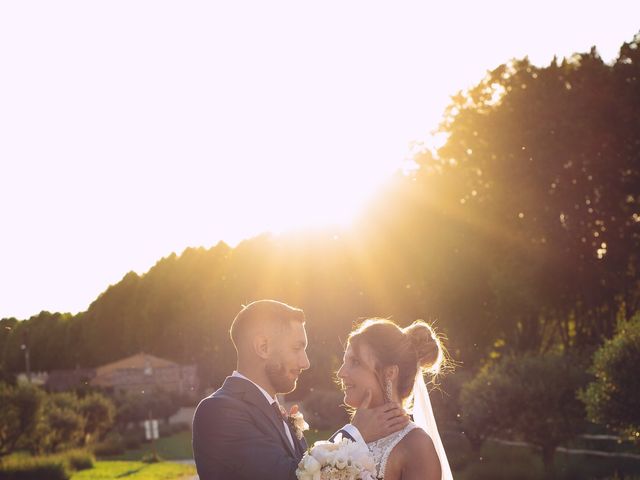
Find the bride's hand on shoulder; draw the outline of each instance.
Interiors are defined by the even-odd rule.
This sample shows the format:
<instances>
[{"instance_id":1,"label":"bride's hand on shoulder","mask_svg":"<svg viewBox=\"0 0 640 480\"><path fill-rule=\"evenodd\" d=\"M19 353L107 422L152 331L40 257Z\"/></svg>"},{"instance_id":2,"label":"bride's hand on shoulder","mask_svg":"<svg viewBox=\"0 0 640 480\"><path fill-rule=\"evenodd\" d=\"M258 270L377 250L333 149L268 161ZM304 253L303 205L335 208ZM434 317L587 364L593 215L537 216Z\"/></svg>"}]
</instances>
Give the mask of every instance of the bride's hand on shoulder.
<instances>
[{"instance_id":1,"label":"bride's hand on shoulder","mask_svg":"<svg viewBox=\"0 0 640 480\"><path fill-rule=\"evenodd\" d=\"M366 443L371 442L387 436L400 430L409 424L410 419L402 407L402 406L394 402L386 403L376 407L370 408L370 404L372 397L372 391L368 390L365 397L353 417L351 422L359 431Z\"/></svg>"}]
</instances>

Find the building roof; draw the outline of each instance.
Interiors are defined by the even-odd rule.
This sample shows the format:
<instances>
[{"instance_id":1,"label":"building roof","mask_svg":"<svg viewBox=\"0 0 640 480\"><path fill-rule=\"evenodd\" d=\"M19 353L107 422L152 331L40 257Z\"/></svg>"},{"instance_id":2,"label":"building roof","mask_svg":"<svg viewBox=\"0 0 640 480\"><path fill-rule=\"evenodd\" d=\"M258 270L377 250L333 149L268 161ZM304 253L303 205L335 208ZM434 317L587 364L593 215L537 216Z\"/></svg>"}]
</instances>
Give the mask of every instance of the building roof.
<instances>
[{"instance_id":1,"label":"building roof","mask_svg":"<svg viewBox=\"0 0 640 480\"><path fill-rule=\"evenodd\" d=\"M97 377L104 376L119 370L134 369L156 368L173 367L179 367L179 364L149 354L141 353L137 354L118 361L101 366L96 369Z\"/></svg>"}]
</instances>

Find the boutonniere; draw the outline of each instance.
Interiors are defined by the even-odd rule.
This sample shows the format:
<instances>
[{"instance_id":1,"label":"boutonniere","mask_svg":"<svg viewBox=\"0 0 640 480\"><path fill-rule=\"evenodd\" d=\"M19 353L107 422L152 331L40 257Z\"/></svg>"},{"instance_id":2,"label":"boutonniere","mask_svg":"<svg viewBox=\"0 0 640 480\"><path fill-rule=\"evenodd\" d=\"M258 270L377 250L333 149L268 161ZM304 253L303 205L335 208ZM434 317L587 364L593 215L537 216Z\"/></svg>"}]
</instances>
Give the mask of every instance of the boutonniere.
<instances>
[{"instance_id":1,"label":"boutonniere","mask_svg":"<svg viewBox=\"0 0 640 480\"><path fill-rule=\"evenodd\" d=\"M292 428L295 433L296 437L300 440L304 437L303 432L309 429L309 426L304 419L302 414L299 410L298 405L293 405L290 410L289 414L287 417L287 421Z\"/></svg>"}]
</instances>

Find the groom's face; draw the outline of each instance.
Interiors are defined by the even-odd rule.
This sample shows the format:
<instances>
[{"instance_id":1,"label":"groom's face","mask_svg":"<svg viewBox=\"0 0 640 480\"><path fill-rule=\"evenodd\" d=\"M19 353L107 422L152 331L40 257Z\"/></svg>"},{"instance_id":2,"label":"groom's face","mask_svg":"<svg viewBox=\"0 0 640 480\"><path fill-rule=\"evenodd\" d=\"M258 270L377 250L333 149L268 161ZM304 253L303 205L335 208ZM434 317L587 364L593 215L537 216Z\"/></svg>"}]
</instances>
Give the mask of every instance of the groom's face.
<instances>
[{"instance_id":1,"label":"groom's face","mask_svg":"<svg viewBox=\"0 0 640 480\"><path fill-rule=\"evenodd\" d=\"M265 366L266 375L277 393L288 393L294 390L299 376L302 371L308 369L310 365L306 352L307 344L307 338L305 329L303 323L292 321L287 329L283 332L278 332L278 335L274 335L272 340L274 348Z\"/></svg>"}]
</instances>

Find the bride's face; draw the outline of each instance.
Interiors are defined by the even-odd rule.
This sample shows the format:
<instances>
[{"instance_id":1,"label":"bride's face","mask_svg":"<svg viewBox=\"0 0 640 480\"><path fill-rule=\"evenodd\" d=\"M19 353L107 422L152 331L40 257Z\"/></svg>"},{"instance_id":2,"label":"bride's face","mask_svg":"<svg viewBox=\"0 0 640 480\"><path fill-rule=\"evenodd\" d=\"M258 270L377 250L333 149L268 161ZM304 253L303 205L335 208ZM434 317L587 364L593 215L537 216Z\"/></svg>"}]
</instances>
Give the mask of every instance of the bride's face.
<instances>
[{"instance_id":1,"label":"bride's face","mask_svg":"<svg viewBox=\"0 0 640 480\"><path fill-rule=\"evenodd\" d=\"M337 373L341 381L345 404L353 408L359 408L365 396L368 389L372 392L371 406L381 405L384 401L383 394L377 377L375 373L375 357L373 352L369 346L363 343L357 350L349 343L344 354L343 363Z\"/></svg>"}]
</instances>

